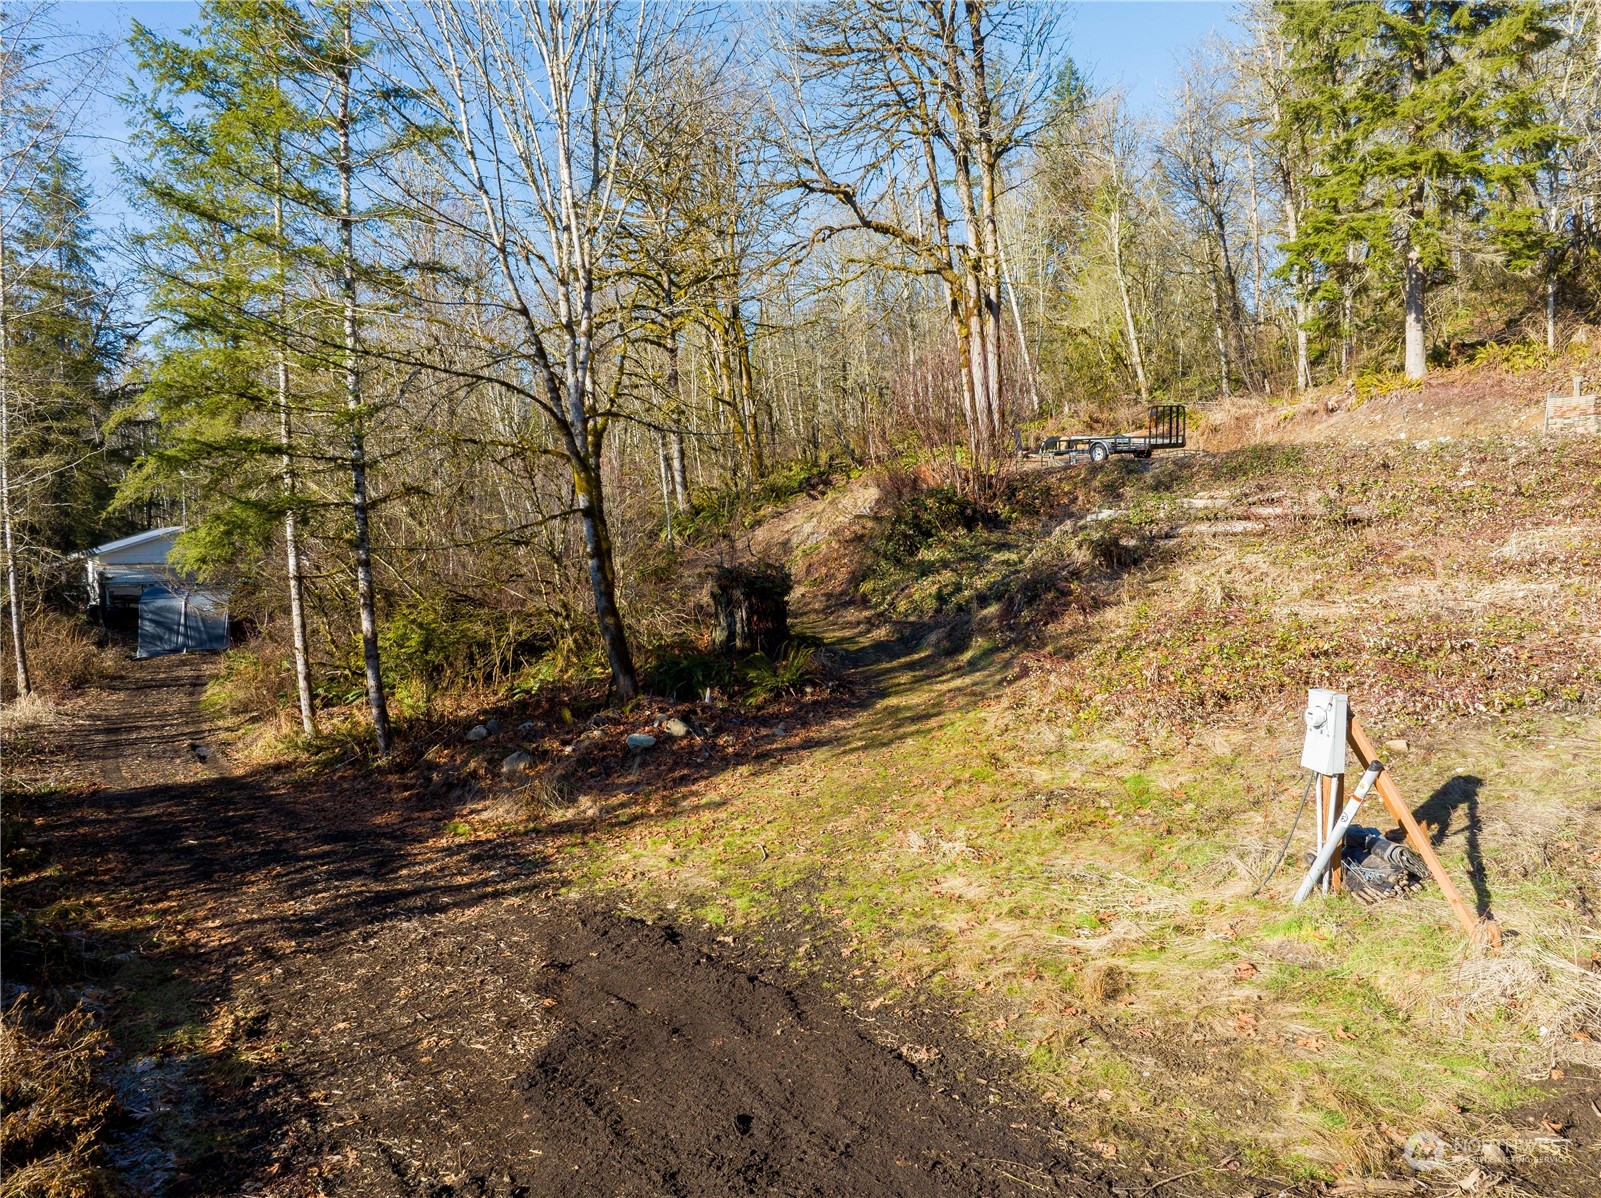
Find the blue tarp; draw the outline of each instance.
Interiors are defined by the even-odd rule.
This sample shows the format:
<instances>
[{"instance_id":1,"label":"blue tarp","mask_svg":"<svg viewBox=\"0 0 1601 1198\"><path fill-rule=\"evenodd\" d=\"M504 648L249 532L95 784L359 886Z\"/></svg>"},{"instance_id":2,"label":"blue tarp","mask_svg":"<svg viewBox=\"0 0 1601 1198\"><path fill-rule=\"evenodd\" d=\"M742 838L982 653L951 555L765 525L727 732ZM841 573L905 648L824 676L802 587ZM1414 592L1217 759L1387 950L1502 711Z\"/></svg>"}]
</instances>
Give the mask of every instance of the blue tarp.
<instances>
[{"instance_id":1,"label":"blue tarp","mask_svg":"<svg viewBox=\"0 0 1601 1198\"><path fill-rule=\"evenodd\" d=\"M179 652L222 652L228 647L228 619L226 598L212 592L179 590L153 585L145 588L139 603L138 657L143 658Z\"/></svg>"}]
</instances>

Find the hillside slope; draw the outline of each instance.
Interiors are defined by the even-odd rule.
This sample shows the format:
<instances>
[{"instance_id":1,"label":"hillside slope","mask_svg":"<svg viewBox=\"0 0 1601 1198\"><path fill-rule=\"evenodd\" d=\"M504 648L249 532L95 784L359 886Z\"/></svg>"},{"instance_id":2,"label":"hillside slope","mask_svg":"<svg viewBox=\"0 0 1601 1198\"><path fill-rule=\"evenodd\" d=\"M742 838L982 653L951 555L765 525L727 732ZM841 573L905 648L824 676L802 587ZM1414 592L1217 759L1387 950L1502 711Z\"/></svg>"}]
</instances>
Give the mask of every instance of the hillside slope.
<instances>
[{"instance_id":1,"label":"hillside slope","mask_svg":"<svg viewBox=\"0 0 1601 1198\"><path fill-rule=\"evenodd\" d=\"M1482 362L1432 372L1421 385L1412 385L1398 375L1361 376L1322 387L1301 396L1276 397L1242 396L1221 400L1205 408L1196 426L1201 447L1218 450L1268 442L1355 442L1534 435L1541 432L1546 394L1572 392L1576 375L1585 380L1586 393L1593 394L1601 383L1601 366L1586 345L1577 345L1564 356L1549 360L1534 351L1509 359L1491 354Z\"/></svg>"},{"instance_id":2,"label":"hillside slope","mask_svg":"<svg viewBox=\"0 0 1601 1198\"><path fill-rule=\"evenodd\" d=\"M592 886L619 887L644 909L689 911L740 940L801 908L830 929L826 960L803 953L794 966L840 977L863 1019L928 1005L956 1011L1017 1065L1081 1141L1132 1169L1193 1168L1171 1192L1238 1193L1244 1178L1416 1179L1399 1150L1415 1130L1504 1145L1493 1171L1467 1159L1426 1180L1452 1185L1507 1178L1539 1194L1591 1194L1601 1151L1595 1071L1601 1062L1601 975L1597 975L1601 756L1601 440L1503 436L1427 442L1281 444L1028 474L987 516L967 518L945 497L905 498L838 528L798 559L820 589L851 578L868 622L853 634L836 614L813 631L858 650L861 713L789 738L775 726L770 750L737 769L677 790L665 822L603 838L586 866ZM1467 941L1434 888L1367 908L1343 897L1287 906L1311 832L1303 817L1287 864L1263 885L1301 799L1299 715L1307 686L1340 687L1386 747L1395 776L1469 901L1509 931L1501 953ZM922 528L910 546L883 529Z\"/></svg>"}]
</instances>

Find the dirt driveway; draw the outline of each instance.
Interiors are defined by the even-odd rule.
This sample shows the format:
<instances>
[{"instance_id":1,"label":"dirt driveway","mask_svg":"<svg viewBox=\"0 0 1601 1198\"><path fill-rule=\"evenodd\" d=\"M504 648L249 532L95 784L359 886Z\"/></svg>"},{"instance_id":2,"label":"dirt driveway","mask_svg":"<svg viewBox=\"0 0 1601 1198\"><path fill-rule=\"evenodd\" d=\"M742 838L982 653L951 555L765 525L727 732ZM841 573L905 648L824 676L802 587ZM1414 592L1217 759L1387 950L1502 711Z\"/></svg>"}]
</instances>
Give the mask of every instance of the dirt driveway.
<instances>
[{"instance_id":1,"label":"dirt driveway","mask_svg":"<svg viewBox=\"0 0 1601 1198\"><path fill-rule=\"evenodd\" d=\"M122 1054L115 1069L124 1118L112 1157L145 1193L414 1195L949 1195L1109 1193L1112 1179L1066 1141L1048 1112L1006 1081L1006 1067L926 1011L850 1013L826 980L785 968L787 929L773 927L762 944L733 944L698 926L654 925L563 895L553 847L531 836L454 841L439 832L451 811L406 778L351 774L316 778L230 766L196 704L207 662L177 658L132 664L76 719L67 765L100 779L49 814L51 849L107 913L146 931L103 986Z\"/></svg>"}]
</instances>

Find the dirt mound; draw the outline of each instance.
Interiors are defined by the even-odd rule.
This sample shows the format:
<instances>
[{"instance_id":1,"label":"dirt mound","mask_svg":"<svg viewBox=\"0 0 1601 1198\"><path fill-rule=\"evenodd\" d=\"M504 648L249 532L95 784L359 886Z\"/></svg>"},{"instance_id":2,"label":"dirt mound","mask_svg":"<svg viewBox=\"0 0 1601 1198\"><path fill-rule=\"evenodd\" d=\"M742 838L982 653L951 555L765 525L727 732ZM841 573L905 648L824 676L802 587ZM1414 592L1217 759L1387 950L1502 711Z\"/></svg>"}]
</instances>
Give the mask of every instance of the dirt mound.
<instances>
[{"instance_id":1,"label":"dirt mound","mask_svg":"<svg viewBox=\"0 0 1601 1198\"><path fill-rule=\"evenodd\" d=\"M1575 372L1586 376L1591 389L1599 372L1595 364L1567 357L1546 369L1515 371L1499 365L1475 365L1435 371L1418 387L1397 379L1373 380L1359 387L1354 379L1318 388L1304 397L1243 396L1217 401L1196 424L1196 442L1208 450L1223 450L1264 442L1426 440L1540 433L1547 393L1571 391Z\"/></svg>"},{"instance_id":2,"label":"dirt mound","mask_svg":"<svg viewBox=\"0 0 1601 1198\"><path fill-rule=\"evenodd\" d=\"M903 1056L871 1041L833 999L813 986L784 986L713 954L700 934L557 903L535 911L510 907L450 928L449 937L400 938L357 957L347 997L330 984L296 1008L294 1034L355 1022L374 1051L344 1054L316 1069L344 1092L327 1119L322 1157L335 1163L335 1193L706 1195L751 1193L940 1195L1106 1192L1074 1175L1071 1163L1015 1121L1039 1116L989 1105L986 1087L975 1087L977 1104L936 1090ZM448 1005L433 996L466 981L465 992Z\"/></svg>"},{"instance_id":3,"label":"dirt mound","mask_svg":"<svg viewBox=\"0 0 1601 1198\"><path fill-rule=\"evenodd\" d=\"M859 477L821 497L802 499L751 531L750 544L754 556L784 563L801 551L821 543L857 518L870 514L879 497L879 485L869 477Z\"/></svg>"}]
</instances>

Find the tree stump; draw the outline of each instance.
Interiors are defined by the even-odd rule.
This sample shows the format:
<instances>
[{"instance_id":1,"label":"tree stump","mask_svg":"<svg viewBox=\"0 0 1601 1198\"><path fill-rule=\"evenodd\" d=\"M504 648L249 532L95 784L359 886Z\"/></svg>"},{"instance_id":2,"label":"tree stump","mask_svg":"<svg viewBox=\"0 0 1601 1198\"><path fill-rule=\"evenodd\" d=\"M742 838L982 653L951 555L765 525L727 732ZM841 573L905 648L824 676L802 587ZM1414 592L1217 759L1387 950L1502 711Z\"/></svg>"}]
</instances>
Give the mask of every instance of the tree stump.
<instances>
[{"instance_id":1,"label":"tree stump","mask_svg":"<svg viewBox=\"0 0 1601 1198\"><path fill-rule=\"evenodd\" d=\"M710 598L714 614L712 645L715 650L731 654L759 651L774 659L790 637L787 616L787 599L794 583L785 566L764 562L717 568L710 582Z\"/></svg>"}]
</instances>

